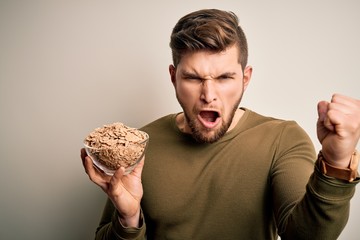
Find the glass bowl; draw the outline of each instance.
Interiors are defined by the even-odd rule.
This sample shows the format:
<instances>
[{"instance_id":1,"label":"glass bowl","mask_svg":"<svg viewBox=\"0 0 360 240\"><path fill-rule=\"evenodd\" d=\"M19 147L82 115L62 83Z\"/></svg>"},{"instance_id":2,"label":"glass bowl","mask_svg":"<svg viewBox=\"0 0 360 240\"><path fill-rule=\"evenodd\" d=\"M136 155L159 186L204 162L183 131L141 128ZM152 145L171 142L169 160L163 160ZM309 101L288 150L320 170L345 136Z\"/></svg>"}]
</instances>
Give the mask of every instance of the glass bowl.
<instances>
[{"instance_id":1,"label":"glass bowl","mask_svg":"<svg viewBox=\"0 0 360 240\"><path fill-rule=\"evenodd\" d=\"M149 140L149 135L145 132L138 130L145 138L139 142L135 142L127 141L122 144L118 144L115 146L102 145L104 146L93 147L88 145L86 139L84 141L84 147L88 156L91 158L94 165L108 175L112 176L115 172L115 171L121 167L125 167L125 174L129 174L133 170L143 157Z\"/></svg>"}]
</instances>

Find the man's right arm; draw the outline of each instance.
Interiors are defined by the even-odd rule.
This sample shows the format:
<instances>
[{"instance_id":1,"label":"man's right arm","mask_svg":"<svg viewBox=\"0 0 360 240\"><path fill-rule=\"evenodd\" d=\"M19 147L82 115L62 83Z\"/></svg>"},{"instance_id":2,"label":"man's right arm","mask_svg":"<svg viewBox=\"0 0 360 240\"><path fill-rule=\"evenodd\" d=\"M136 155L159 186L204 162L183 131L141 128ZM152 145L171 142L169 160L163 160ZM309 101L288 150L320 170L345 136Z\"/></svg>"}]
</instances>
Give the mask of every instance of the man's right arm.
<instances>
[{"instance_id":1,"label":"man's right arm","mask_svg":"<svg viewBox=\"0 0 360 240\"><path fill-rule=\"evenodd\" d=\"M125 169L121 168L116 171L113 176L106 175L105 173L95 168L90 158L83 148L81 151L81 157L84 168L91 181L100 187L108 196L108 201L105 207L102 219L96 233L96 239L142 239L145 234L145 225L144 223L140 205L143 193L143 189L141 179L142 170L144 165L144 157L136 166L131 173L125 175Z\"/></svg>"}]
</instances>

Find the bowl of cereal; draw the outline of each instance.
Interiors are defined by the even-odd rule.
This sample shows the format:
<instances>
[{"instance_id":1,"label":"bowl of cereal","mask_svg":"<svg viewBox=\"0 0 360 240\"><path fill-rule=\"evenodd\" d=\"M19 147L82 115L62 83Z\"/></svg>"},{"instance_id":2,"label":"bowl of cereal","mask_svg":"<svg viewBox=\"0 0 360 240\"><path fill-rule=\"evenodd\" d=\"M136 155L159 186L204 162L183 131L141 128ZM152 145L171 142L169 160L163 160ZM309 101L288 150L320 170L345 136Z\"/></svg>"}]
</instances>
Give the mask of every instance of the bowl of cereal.
<instances>
[{"instance_id":1,"label":"bowl of cereal","mask_svg":"<svg viewBox=\"0 0 360 240\"><path fill-rule=\"evenodd\" d=\"M88 135L84 140L84 147L88 156L92 159L94 165L108 175L112 176L115 172L115 171L121 167L125 167L125 175L131 172L143 157L149 140L149 136L147 133L137 129L129 127L119 122L105 125L101 127L97 128Z\"/></svg>"}]
</instances>

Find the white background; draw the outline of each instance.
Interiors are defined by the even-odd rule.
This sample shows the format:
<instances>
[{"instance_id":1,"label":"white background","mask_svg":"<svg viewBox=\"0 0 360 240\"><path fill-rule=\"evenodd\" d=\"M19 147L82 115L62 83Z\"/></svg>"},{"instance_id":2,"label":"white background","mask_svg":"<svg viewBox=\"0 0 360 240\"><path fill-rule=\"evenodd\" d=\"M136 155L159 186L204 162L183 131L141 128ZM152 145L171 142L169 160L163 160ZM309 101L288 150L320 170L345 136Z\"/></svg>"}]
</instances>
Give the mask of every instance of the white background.
<instances>
[{"instance_id":1,"label":"white background","mask_svg":"<svg viewBox=\"0 0 360 240\"><path fill-rule=\"evenodd\" d=\"M233 0L217 1L95 1L0 0L0 234L0 239L30 239L63 240L92 239L102 211L105 196L101 190L89 181L83 170L79 154L83 138L93 129L104 124L119 121L134 127L139 127L165 114L180 111L168 74L168 66L171 62L171 54L168 46L170 33L177 20L188 12L204 8L218 8L235 12L239 17L248 38L250 51L249 63L254 67L253 79L244 96L242 105L260 113L280 118L296 120L311 136L317 149L319 148L315 133L317 101L330 99L332 94L336 92L360 98L359 44L360 2L355 0L254 1ZM340 238L344 240L354 239L359 235L360 195L356 194L353 199L349 222Z\"/></svg>"}]
</instances>

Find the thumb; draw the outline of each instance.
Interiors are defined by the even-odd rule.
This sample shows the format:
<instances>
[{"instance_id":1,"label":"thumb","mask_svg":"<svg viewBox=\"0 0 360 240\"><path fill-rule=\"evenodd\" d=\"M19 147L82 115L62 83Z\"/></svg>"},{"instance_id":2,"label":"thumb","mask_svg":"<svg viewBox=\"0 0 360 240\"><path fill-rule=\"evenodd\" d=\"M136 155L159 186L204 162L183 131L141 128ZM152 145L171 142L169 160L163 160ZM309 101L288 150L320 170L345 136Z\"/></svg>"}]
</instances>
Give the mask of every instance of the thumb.
<instances>
[{"instance_id":1,"label":"thumb","mask_svg":"<svg viewBox=\"0 0 360 240\"><path fill-rule=\"evenodd\" d=\"M329 102L324 101L320 101L318 104L318 127L324 127L331 131L333 131L335 130L334 126L331 122L328 116L329 104Z\"/></svg>"},{"instance_id":2,"label":"thumb","mask_svg":"<svg viewBox=\"0 0 360 240\"><path fill-rule=\"evenodd\" d=\"M318 112L318 121L323 122L326 118L329 103L325 101L320 101L318 104L317 108Z\"/></svg>"}]
</instances>

